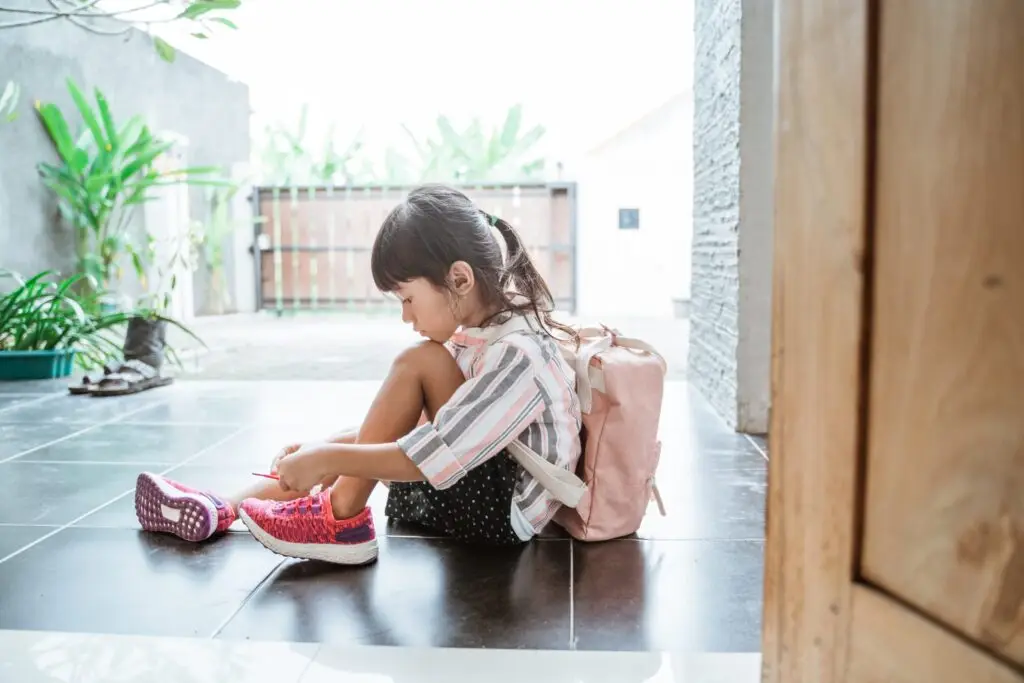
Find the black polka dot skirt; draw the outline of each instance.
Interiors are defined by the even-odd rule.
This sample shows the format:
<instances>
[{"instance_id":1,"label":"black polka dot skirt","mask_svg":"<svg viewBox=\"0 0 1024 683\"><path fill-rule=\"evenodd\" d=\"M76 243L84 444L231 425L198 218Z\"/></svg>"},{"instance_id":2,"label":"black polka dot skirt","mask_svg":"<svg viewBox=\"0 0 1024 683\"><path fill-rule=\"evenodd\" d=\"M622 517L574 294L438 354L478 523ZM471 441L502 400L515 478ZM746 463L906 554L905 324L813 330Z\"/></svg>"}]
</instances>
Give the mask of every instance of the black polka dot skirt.
<instances>
[{"instance_id":1,"label":"black polka dot skirt","mask_svg":"<svg viewBox=\"0 0 1024 683\"><path fill-rule=\"evenodd\" d=\"M521 467L507 452L503 451L468 472L458 483L444 490L438 490L426 482L390 483L385 513L389 519L415 524L458 540L478 544L507 546L523 543L511 525L511 505L522 471Z\"/></svg>"}]
</instances>

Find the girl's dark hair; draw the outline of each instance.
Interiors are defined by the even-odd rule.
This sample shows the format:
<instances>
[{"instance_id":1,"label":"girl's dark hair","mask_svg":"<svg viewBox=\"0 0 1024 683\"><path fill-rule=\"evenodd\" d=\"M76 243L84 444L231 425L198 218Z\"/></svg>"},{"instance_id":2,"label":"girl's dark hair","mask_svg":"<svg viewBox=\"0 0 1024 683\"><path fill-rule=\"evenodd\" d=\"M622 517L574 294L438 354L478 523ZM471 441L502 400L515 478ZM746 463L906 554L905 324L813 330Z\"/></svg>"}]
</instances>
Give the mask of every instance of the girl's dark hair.
<instances>
[{"instance_id":1,"label":"girl's dark hair","mask_svg":"<svg viewBox=\"0 0 1024 683\"><path fill-rule=\"evenodd\" d=\"M556 329L573 340L577 336L573 329L556 321L551 317L554 301L549 288L533 263L516 230L505 220L487 214L459 190L440 185L427 185L415 189L388 214L375 238L371 256L371 269L375 284L382 292L394 292L399 284L423 277L436 287L450 289L448 278L451 265L462 260L471 267L484 304L498 310L488 322L506 313L533 313L545 332L553 337ZM505 242L507 254L505 258L491 229L492 224Z\"/></svg>"}]
</instances>

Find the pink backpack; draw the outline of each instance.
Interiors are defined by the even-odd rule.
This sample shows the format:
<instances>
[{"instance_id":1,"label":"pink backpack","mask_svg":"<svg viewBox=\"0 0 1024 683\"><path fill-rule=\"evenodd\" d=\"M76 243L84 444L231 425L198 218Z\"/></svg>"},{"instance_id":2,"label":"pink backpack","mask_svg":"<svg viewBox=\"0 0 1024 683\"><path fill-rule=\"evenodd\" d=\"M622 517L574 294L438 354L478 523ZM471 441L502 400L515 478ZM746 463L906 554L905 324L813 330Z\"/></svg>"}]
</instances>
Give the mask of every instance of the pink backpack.
<instances>
[{"instance_id":1,"label":"pink backpack","mask_svg":"<svg viewBox=\"0 0 1024 683\"><path fill-rule=\"evenodd\" d=\"M554 466L516 440L508 449L514 458L564 505L553 519L572 536L580 541L601 541L629 535L638 531L651 499L655 500L663 516L665 511L655 480L661 447L658 431L667 368L664 360L653 347L642 341L620 336L617 331L603 327L580 329L581 343L579 349L563 346L563 354L576 373L576 390L581 403L583 452L574 474Z\"/></svg>"}]
</instances>

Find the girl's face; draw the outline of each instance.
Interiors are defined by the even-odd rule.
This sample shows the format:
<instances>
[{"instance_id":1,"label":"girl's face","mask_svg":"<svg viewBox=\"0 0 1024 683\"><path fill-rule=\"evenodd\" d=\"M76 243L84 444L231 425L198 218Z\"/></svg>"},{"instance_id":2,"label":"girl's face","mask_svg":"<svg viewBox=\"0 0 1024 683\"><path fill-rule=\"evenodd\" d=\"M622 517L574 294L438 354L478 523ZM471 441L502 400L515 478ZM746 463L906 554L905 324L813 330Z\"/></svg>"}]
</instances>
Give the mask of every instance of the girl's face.
<instances>
[{"instance_id":1,"label":"girl's face","mask_svg":"<svg viewBox=\"0 0 1024 683\"><path fill-rule=\"evenodd\" d=\"M448 341L461 324L454 312L453 297L447 292L434 287L427 279L419 278L399 285L395 293L401 300L403 322L411 324L416 332L425 338L441 343Z\"/></svg>"},{"instance_id":2,"label":"girl's face","mask_svg":"<svg viewBox=\"0 0 1024 683\"><path fill-rule=\"evenodd\" d=\"M449 289L438 288L423 277L399 284L395 294L402 300L402 321L411 324L416 332L428 339L441 343L448 341L460 326L477 326L489 315L479 300L479 293L475 287L475 277L470 265L460 261L451 266L448 277Z\"/></svg>"}]
</instances>

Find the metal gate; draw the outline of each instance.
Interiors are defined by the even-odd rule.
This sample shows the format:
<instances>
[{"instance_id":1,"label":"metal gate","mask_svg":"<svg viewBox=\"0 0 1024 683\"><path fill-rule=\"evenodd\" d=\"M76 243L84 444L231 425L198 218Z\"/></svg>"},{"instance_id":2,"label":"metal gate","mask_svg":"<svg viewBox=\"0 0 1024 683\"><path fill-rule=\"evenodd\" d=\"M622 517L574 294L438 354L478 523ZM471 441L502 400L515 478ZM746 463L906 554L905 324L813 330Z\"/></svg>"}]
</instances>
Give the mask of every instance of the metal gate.
<instances>
[{"instance_id":1,"label":"metal gate","mask_svg":"<svg viewBox=\"0 0 1024 683\"><path fill-rule=\"evenodd\" d=\"M397 302L375 289L370 270L370 254L374 237L387 214L409 189L375 186L349 186L341 187L256 187L252 197L256 218L254 248L258 308L278 312L314 310L375 310L397 306ZM574 183L551 184L496 184L459 187L485 211L509 221L519 232L536 265L550 287L557 308L574 314L576 306L576 195Z\"/></svg>"}]
</instances>

